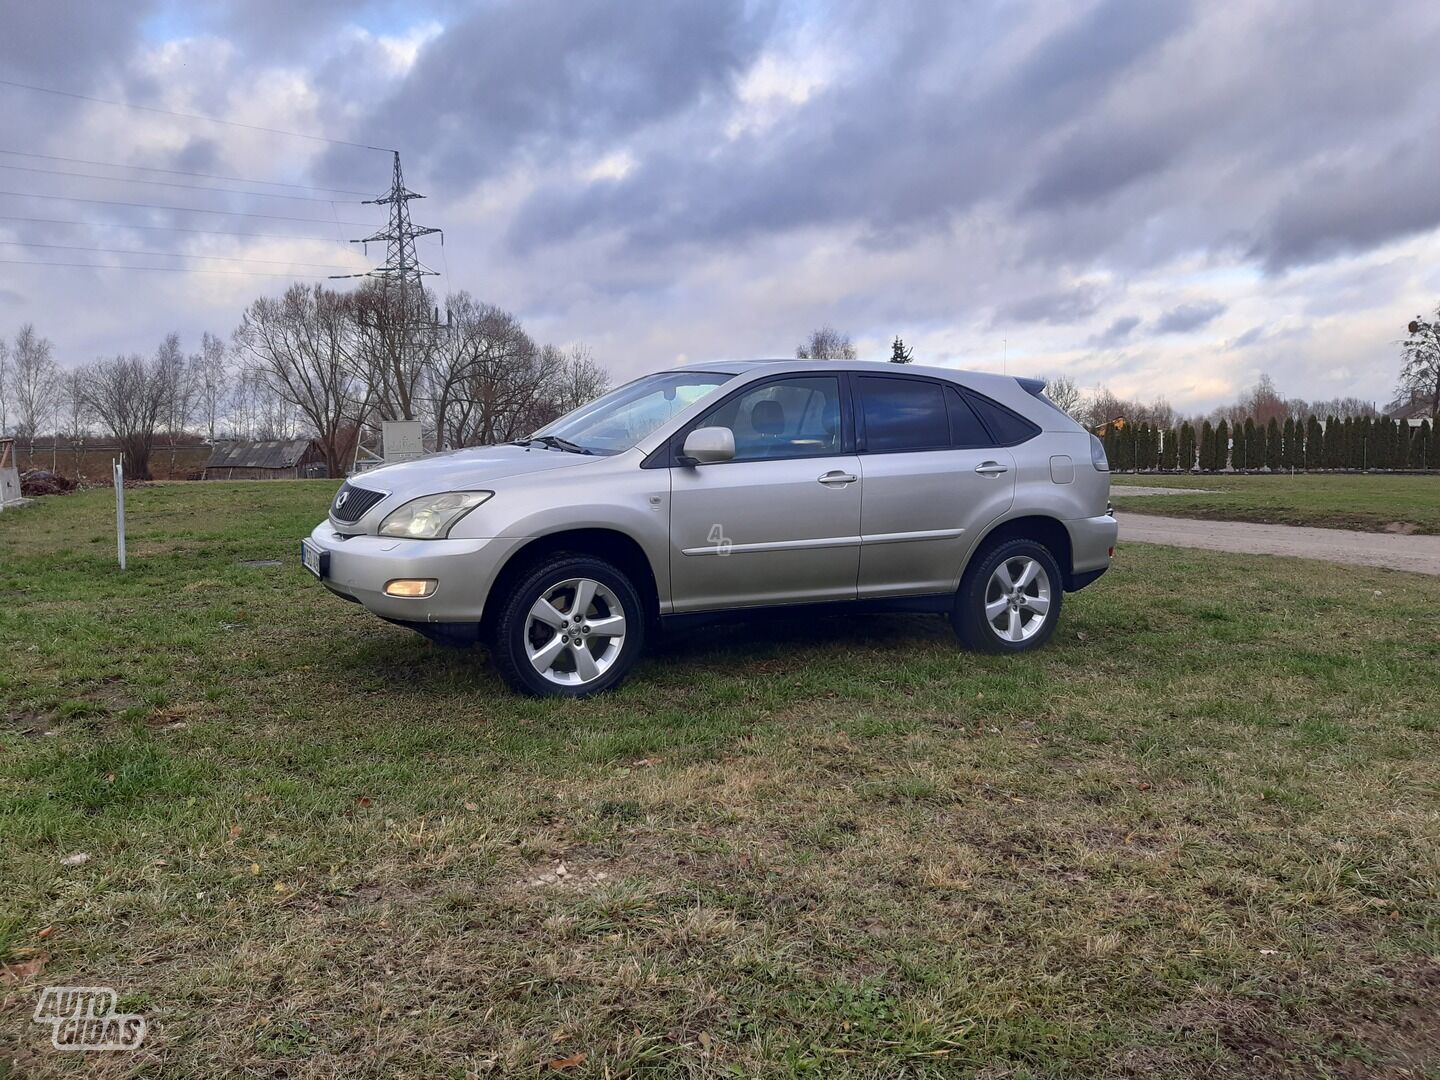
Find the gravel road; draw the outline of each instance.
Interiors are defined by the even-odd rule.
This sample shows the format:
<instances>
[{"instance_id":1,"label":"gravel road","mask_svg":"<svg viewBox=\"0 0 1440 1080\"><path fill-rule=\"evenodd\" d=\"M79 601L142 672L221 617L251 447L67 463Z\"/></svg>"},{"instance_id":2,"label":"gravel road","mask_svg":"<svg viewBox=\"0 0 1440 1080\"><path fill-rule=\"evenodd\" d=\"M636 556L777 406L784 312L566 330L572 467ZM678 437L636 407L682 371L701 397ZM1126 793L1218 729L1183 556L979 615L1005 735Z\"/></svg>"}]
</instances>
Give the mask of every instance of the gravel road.
<instances>
[{"instance_id":1,"label":"gravel road","mask_svg":"<svg viewBox=\"0 0 1440 1080\"><path fill-rule=\"evenodd\" d=\"M1231 552L1291 556L1337 563L1381 567L1440 576L1440 536L1403 535L1332 529L1179 518L1135 513L1117 509L1120 541L1161 544Z\"/></svg>"}]
</instances>

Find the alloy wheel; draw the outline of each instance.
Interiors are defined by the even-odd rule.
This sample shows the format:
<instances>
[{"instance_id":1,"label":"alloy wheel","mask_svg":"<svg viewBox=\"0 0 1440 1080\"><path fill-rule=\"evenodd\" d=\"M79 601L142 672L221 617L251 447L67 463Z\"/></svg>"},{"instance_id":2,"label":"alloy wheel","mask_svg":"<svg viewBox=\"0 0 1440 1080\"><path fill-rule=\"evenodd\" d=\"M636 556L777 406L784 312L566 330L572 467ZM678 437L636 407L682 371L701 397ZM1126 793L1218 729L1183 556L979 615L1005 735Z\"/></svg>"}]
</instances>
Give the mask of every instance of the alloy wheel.
<instances>
[{"instance_id":1,"label":"alloy wheel","mask_svg":"<svg viewBox=\"0 0 1440 1080\"><path fill-rule=\"evenodd\" d=\"M1034 636L1044 627L1051 607L1051 584L1045 569L1036 559L1023 555L1018 555L1001 562L995 569L987 585L984 610L986 622L997 637L1006 642L1022 642Z\"/></svg>"},{"instance_id":2,"label":"alloy wheel","mask_svg":"<svg viewBox=\"0 0 1440 1080\"><path fill-rule=\"evenodd\" d=\"M624 646L626 631L626 621L623 609L615 593L606 584L584 577L564 580L546 589L530 608L525 629L526 656L537 673L550 682L563 686L580 686L600 678L617 660Z\"/></svg>"}]
</instances>

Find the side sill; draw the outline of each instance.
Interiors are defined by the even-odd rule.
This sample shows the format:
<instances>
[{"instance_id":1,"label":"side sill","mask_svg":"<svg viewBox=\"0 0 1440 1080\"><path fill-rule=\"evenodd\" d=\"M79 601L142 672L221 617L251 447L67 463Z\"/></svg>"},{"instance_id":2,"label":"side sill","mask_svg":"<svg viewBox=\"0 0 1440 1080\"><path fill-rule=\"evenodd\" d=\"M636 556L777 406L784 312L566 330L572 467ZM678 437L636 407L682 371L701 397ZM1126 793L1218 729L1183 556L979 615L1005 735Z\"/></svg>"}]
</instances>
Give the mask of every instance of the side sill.
<instances>
[{"instance_id":1,"label":"side sill","mask_svg":"<svg viewBox=\"0 0 1440 1080\"><path fill-rule=\"evenodd\" d=\"M871 598L818 603L807 603L731 608L660 615L660 623L663 631L675 631L718 622L816 617L842 617L867 613L916 613L949 614L955 602L955 593L942 593L911 596Z\"/></svg>"}]
</instances>

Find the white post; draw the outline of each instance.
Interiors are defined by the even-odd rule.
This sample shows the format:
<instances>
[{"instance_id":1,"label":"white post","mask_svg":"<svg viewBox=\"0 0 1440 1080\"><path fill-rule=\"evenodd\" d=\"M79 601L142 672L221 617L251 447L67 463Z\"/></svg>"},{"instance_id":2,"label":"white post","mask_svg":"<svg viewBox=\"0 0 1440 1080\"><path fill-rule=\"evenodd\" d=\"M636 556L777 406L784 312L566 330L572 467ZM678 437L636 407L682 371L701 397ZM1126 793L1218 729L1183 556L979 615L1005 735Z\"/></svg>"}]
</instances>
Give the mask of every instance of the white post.
<instances>
[{"instance_id":1,"label":"white post","mask_svg":"<svg viewBox=\"0 0 1440 1080\"><path fill-rule=\"evenodd\" d=\"M124 475L123 460L112 459L112 473L116 499L117 548L119 565L122 571L126 568L125 516L124 497Z\"/></svg>"}]
</instances>

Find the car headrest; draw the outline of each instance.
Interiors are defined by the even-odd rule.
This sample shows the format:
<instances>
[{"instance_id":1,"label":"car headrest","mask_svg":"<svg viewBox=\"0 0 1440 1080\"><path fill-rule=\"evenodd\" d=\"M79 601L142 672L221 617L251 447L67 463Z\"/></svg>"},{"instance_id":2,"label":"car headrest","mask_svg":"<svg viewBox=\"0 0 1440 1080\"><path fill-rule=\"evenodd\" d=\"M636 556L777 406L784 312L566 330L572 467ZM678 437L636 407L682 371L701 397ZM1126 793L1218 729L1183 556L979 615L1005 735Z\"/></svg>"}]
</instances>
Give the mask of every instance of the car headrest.
<instances>
[{"instance_id":1,"label":"car headrest","mask_svg":"<svg viewBox=\"0 0 1440 1080\"><path fill-rule=\"evenodd\" d=\"M751 417L751 424L757 433L767 435L778 435L784 431L785 421L783 408L780 402L772 400L763 400L756 403L752 410Z\"/></svg>"}]
</instances>

